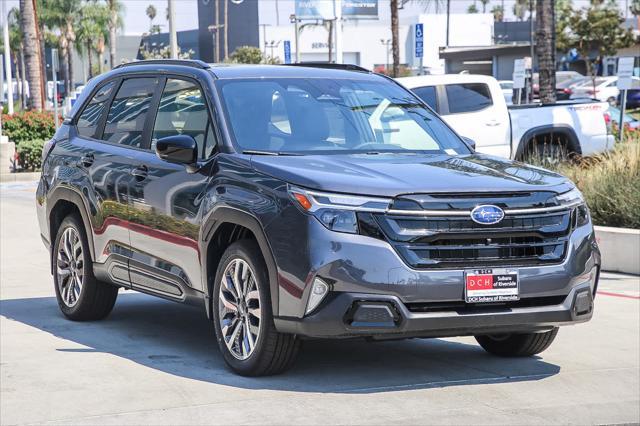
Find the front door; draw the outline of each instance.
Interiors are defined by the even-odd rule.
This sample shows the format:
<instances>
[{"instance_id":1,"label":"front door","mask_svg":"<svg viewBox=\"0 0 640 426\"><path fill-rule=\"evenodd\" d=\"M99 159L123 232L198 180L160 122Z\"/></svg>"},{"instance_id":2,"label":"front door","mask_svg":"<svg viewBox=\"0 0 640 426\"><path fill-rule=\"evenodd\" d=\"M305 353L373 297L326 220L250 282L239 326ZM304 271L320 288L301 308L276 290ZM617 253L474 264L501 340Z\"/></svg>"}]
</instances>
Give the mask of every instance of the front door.
<instances>
[{"instance_id":1,"label":"front door","mask_svg":"<svg viewBox=\"0 0 640 426\"><path fill-rule=\"evenodd\" d=\"M200 86L195 81L178 78L168 78L163 81L164 85L155 116L150 122L150 148L137 154L138 168L142 172L131 181L129 207L131 224L130 235L133 253L130 263L130 275L133 287L176 299L184 299L190 287L203 292L203 281L201 277L201 260L198 243L201 219L200 205L208 183L210 166L217 149L208 106ZM189 173L184 165L170 163L159 159L154 150L156 140L176 134L190 135L195 139L199 148L199 157L205 166L196 172Z\"/></svg>"}]
</instances>

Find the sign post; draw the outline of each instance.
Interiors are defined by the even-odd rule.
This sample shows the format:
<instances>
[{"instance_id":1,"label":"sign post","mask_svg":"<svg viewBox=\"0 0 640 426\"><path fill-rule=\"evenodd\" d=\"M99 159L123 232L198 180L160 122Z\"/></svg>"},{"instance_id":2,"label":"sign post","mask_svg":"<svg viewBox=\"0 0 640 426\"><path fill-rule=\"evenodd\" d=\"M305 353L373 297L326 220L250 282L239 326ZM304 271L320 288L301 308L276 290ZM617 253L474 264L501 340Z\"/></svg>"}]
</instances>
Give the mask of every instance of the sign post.
<instances>
[{"instance_id":1,"label":"sign post","mask_svg":"<svg viewBox=\"0 0 640 426\"><path fill-rule=\"evenodd\" d=\"M52 47L51 52L51 62L53 85L53 99L52 99L54 107L54 112L55 128L57 129L59 125L58 104L58 89L57 84L58 84L57 80L58 62L58 50Z\"/></svg>"},{"instance_id":2,"label":"sign post","mask_svg":"<svg viewBox=\"0 0 640 426\"><path fill-rule=\"evenodd\" d=\"M420 64L419 75L423 75L423 67L424 45L424 29L422 23L417 23L419 24L415 24L415 57L420 59Z\"/></svg>"},{"instance_id":3,"label":"sign post","mask_svg":"<svg viewBox=\"0 0 640 426\"><path fill-rule=\"evenodd\" d=\"M631 88L634 62L634 57L620 57L618 63L618 70L617 74L618 78L617 83L617 87L621 93L620 115L618 124L619 128L619 142L623 142L624 122L624 114L626 106L627 90Z\"/></svg>"},{"instance_id":4,"label":"sign post","mask_svg":"<svg viewBox=\"0 0 640 426\"><path fill-rule=\"evenodd\" d=\"M291 44L289 40L285 40L284 43L284 58L285 64L290 64L291 62Z\"/></svg>"},{"instance_id":5,"label":"sign post","mask_svg":"<svg viewBox=\"0 0 640 426\"><path fill-rule=\"evenodd\" d=\"M512 77L513 83L513 89L517 89L517 104L521 103L522 90L525 86L526 72L526 68L525 59L516 59L514 62L514 69Z\"/></svg>"}]
</instances>

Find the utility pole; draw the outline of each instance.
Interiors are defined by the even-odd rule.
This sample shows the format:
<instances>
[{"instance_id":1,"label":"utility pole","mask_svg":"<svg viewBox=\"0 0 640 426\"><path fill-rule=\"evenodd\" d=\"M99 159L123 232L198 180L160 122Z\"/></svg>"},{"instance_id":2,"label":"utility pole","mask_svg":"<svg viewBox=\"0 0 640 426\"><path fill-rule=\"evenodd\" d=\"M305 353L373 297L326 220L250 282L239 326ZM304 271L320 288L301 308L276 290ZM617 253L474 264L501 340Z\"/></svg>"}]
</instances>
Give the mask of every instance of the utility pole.
<instances>
[{"instance_id":1,"label":"utility pole","mask_svg":"<svg viewBox=\"0 0 640 426\"><path fill-rule=\"evenodd\" d=\"M380 41L382 45L384 45L386 49L386 60L385 71L389 74L390 56L390 47L392 43L392 39L381 39Z\"/></svg>"},{"instance_id":2,"label":"utility pole","mask_svg":"<svg viewBox=\"0 0 640 426\"><path fill-rule=\"evenodd\" d=\"M270 26L270 24L259 24L260 28L261 26L263 30L263 55L266 59L267 53L267 47L266 28L268 26Z\"/></svg>"},{"instance_id":3,"label":"utility pole","mask_svg":"<svg viewBox=\"0 0 640 426\"><path fill-rule=\"evenodd\" d=\"M450 6L451 0L447 0L446 7L446 36L445 47L449 47L450 24Z\"/></svg>"},{"instance_id":4,"label":"utility pole","mask_svg":"<svg viewBox=\"0 0 640 426\"><path fill-rule=\"evenodd\" d=\"M335 61L338 65L343 63L343 40L342 33L342 0L334 0L335 22L335 47L336 57Z\"/></svg>"},{"instance_id":5,"label":"utility pole","mask_svg":"<svg viewBox=\"0 0 640 426\"><path fill-rule=\"evenodd\" d=\"M299 21L296 16L297 15L294 14L290 15L290 22L294 24L295 38L294 36L295 43L295 47L296 51L295 56L295 62L298 63L300 62L300 58L299 37Z\"/></svg>"},{"instance_id":6,"label":"utility pole","mask_svg":"<svg viewBox=\"0 0 640 426\"><path fill-rule=\"evenodd\" d=\"M7 91L7 100L8 114L10 115L14 113L13 97L12 74L10 54L10 45L8 23L8 17L6 9L6 1L2 0L2 9L0 13L2 14L4 47L4 67L6 71ZM0 87L0 91L4 89Z\"/></svg>"},{"instance_id":7,"label":"utility pole","mask_svg":"<svg viewBox=\"0 0 640 426\"><path fill-rule=\"evenodd\" d=\"M170 37L170 54L172 59L178 59L178 54L177 35L176 30L175 15L174 0L168 0L169 27Z\"/></svg>"}]
</instances>

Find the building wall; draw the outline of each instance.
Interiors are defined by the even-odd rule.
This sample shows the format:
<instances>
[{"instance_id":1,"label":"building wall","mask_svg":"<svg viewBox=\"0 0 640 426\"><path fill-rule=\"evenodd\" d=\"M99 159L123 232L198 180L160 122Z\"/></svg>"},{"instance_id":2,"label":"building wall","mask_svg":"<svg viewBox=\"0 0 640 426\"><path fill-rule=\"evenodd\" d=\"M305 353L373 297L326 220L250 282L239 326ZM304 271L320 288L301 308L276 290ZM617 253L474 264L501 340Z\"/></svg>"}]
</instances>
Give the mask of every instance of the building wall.
<instances>
[{"instance_id":1,"label":"building wall","mask_svg":"<svg viewBox=\"0 0 640 426\"><path fill-rule=\"evenodd\" d=\"M376 66L387 65L387 48L381 41L391 39L390 26L375 21L345 21L343 25L343 47L345 63L353 63L373 70ZM490 45L492 40L493 18L492 14L452 14L450 20L450 44L470 46ZM444 73L444 61L439 58L439 47L444 46L446 39L446 15L415 15L413 23L423 23L425 36L423 65L432 73ZM328 33L326 27L305 25L300 32L299 41L302 61L328 61ZM259 37L260 48L272 57L270 47L265 48L265 39L268 45L277 44L273 49L273 56L284 60L284 40L291 41L291 58L295 62L295 35L294 24L288 24L277 26L268 26L260 30ZM414 68L419 67L420 61L414 56L414 24L404 24L399 26L400 47L400 62ZM393 61L389 50L389 62Z\"/></svg>"}]
</instances>

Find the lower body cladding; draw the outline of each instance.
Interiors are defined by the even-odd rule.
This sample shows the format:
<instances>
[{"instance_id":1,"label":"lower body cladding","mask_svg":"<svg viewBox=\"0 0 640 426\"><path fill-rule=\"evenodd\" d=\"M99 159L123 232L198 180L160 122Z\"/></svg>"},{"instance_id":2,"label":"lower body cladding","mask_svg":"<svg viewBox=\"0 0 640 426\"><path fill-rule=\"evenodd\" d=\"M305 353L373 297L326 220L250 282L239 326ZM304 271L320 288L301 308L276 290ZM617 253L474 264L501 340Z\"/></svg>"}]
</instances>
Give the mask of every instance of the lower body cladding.
<instances>
[{"instance_id":1,"label":"lower body cladding","mask_svg":"<svg viewBox=\"0 0 640 426\"><path fill-rule=\"evenodd\" d=\"M296 280L296 275L280 270L280 278L287 277L285 285L280 285L279 314L275 319L276 328L281 332L316 338L340 338L367 337L377 339L391 339L417 337L451 337L455 336L547 331L555 327L588 321L592 315L600 264L600 256L591 225L575 228L569 240L566 257L561 264L528 266L509 265L499 266L517 272L518 286L518 299L514 300L485 303L469 303L465 301L466 273L487 267L471 265L464 269L411 269L386 242L364 236L336 233L311 223L309 234L312 242L308 251L300 250L296 259L298 268L302 263L300 254L304 253L310 257L310 272ZM317 281L325 283L328 290L316 307L308 309ZM319 259L314 259L314 253L323 253ZM298 291L291 291L291 287L297 284Z\"/></svg>"}]
</instances>

